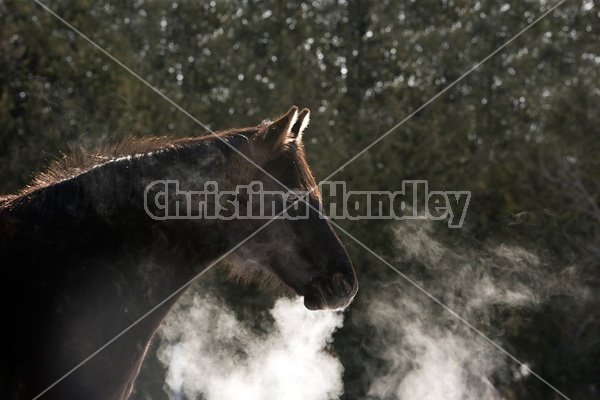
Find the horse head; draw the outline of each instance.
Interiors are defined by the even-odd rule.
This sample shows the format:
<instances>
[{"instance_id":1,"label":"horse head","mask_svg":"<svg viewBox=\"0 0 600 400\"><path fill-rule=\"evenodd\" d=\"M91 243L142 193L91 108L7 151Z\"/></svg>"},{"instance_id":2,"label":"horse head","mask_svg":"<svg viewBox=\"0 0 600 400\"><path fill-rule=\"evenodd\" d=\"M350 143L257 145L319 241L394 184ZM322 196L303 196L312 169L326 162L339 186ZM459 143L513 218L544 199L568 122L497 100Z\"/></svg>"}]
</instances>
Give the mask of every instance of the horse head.
<instances>
[{"instance_id":1,"label":"horse head","mask_svg":"<svg viewBox=\"0 0 600 400\"><path fill-rule=\"evenodd\" d=\"M278 215L277 219L251 218L237 220L229 238L236 243L246 240L230 258L232 266L232 275L246 280L255 275L262 275L281 283L299 295L304 296L304 304L309 310L344 308L351 302L358 290L358 284L355 272L347 252L322 210L322 200L316 183L306 161L302 137L309 120L309 109L298 112L298 107L292 107L287 113L274 121L265 123L249 131L246 143L241 149L252 163L240 160L246 181L250 180L262 190L263 197L252 191L242 199L240 212L252 211L254 216L262 210L268 215Z\"/></svg>"}]
</instances>

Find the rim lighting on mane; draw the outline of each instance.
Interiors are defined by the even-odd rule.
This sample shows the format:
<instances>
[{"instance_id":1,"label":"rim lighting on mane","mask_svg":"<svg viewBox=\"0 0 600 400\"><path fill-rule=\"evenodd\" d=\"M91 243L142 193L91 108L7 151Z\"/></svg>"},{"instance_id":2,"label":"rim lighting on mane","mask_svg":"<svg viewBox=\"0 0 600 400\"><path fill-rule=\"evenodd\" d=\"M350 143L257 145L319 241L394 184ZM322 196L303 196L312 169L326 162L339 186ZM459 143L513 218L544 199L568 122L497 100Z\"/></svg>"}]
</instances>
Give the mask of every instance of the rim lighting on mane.
<instances>
[{"instance_id":1,"label":"rim lighting on mane","mask_svg":"<svg viewBox=\"0 0 600 400\"><path fill-rule=\"evenodd\" d=\"M10 345L2 362L7 373L6 388L10 398L29 399L46 392L50 398L73 399L126 399L131 392L149 343L158 327L189 282L223 258L229 263L232 279L244 281L259 276L266 285L281 286L303 298L308 309L336 309L346 307L356 295L358 285L353 266L345 249L329 222L320 215L321 201L315 180L305 159L302 135L308 124L309 110L292 107L285 115L254 127L227 130L210 136L174 140L165 138L127 140L117 146L94 152L78 152L56 161L30 185L16 194L0 198L0 264L3 268L2 301L9 306L6 317L12 329L8 332ZM170 219L156 220L150 217L144 207L148 184L159 180L176 180L183 189L196 190L208 182L215 182L224 190L259 181L266 192L288 188L311 191L307 218L264 220L233 218ZM165 202L183 215L199 214L200 203L181 201L178 193L163 193ZM258 202L249 195L238 195L239 207L258 209L270 215L281 210L275 202ZM231 205L207 201L205 207L219 207L227 212ZM80 368L73 368L92 355Z\"/></svg>"}]
</instances>

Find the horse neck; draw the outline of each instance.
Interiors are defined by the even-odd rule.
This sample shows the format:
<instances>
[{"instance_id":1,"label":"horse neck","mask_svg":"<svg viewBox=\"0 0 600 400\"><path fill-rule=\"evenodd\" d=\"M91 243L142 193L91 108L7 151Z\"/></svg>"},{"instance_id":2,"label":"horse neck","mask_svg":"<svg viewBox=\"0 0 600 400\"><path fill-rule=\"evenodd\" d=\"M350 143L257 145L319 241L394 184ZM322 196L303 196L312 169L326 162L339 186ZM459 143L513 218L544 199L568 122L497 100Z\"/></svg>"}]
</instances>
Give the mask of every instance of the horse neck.
<instances>
[{"instance_id":1,"label":"horse neck","mask_svg":"<svg viewBox=\"0 0 600 400\"><path fill-rule=\"evenodd\" d=\"M26 241L48 243L49 251L54 252L59 248L82 255L77 260L66 260L74 264L91 259L130 265L121 268L135 280L144 275L165 273L165 281L161 282L166 290L170 290L167 280L174 286L184 282L226 251L227 245L224 239L224 221L212 221L198 220L155 221L146 214L144 207L144 191L149 182L164 179L176 179L184 182L189 181L219 179L227 155L221 147L210 142L202 142L195 145L166 149L158 152L120 158L92 168L77 176L34 191L29 195L15 201L9 216L12 229L23 238L23 232L28 231ZM177 269L167 273L164 269Z\"/></svg>"}]
</instances>

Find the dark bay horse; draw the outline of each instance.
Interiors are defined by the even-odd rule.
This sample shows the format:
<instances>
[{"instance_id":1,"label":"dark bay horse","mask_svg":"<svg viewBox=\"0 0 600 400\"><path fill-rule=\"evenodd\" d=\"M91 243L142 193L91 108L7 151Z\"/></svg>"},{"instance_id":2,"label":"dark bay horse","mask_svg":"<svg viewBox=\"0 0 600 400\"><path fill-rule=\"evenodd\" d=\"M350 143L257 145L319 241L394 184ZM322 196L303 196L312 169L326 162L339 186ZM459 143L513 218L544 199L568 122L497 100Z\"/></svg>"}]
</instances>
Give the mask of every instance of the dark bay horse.
<instances>
[{"instance_id":1,"label":"dark bay horse","mask_svg":"<svg viewBox=\"0 0 600 400\"><path fill-rule=\"evenodd\" d=\"M5 333L2 358L2 394L11 399L32 399L63 378L40 397L50 399L126 399L130 394L151 338L177 298L173 294L219 258L228 255L232 275L240 280L262 275L282 284L303 297L308 309L333 309L347 306L356 293L358 285L353 268L346 251L327 220L317 213L322 201L306 161L301 139L310 112L293 108L279 119L255 127L225 131L214 136L179 140L160 139L126 143L109 154L76 158L57 164L19 194L0 198L0 261ZM285 191L280 184L292 189L310 191L306 218L278 218L256 233L269 219L231 218L232 196L205 205L205 209L220 207L223 218L161 218L172 211L181 216L200 212L199 202L189 202L177 192L147 190L153 183L178 181L179 190L201 190L208 182L216 182L223 191L259 181L265 191ZM239 193L238 211L262 207L279 212L287 205L299 205L293 191L282 207L275 202L257 203L250 194ZM126 332L78 368L72 369L127 328ZM164 210L157 200L171 204ZM155 210L165 213L160 218L154 217ZM142 316L155 307L155 311L140 320Z\"/></svg>"}]
</instances>

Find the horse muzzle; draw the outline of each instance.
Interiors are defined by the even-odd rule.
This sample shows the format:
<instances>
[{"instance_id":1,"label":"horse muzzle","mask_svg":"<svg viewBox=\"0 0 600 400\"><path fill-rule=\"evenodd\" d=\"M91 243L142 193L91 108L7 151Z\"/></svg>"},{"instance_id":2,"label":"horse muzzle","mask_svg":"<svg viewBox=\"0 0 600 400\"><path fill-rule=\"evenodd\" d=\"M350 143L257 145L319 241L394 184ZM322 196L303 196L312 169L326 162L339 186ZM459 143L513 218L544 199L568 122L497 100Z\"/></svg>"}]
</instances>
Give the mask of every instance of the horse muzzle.
<instances>
[{"instance_id":1,"label":"horse muzzle","mask_svg":"<svg viewBox=\"0 0 600 400\"><path fill-rule=\"evenodd\" d=\"M304 295L304 304L307 309L312 310L342 309L348 306L355 296L358 290L358 282L353 272L351 275L340 273L335 273L332 277L325 279L314 279L308 287Z\"/></svg>"}]
</instances>

